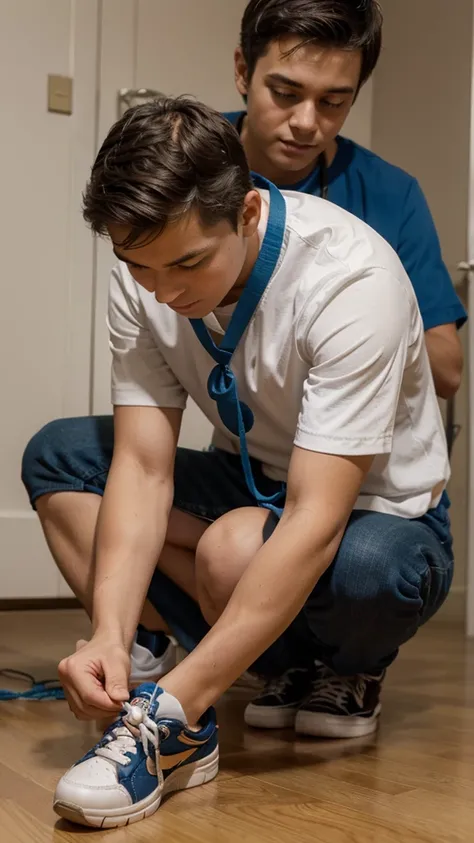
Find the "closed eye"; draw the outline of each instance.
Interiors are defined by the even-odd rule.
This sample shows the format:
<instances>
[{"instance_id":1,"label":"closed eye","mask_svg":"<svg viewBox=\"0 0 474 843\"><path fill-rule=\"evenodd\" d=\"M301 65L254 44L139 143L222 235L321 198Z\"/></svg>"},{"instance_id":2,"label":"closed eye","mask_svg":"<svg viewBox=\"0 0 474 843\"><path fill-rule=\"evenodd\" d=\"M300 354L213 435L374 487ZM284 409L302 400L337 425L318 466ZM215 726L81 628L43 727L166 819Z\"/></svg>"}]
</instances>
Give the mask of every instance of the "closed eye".
<instances>
[{"instance_id":1,"label":"closed eye","mask_svg":"<svg viewBox=\"0 0 474 843\"><path fill-rule=\"evenodd\" d=\"M345 101L344 101L336 103L324 99L320 102L326 107L337 109L341 108L343 106Z\"/></svg>"},{"instance_id":2,"label":"closed eye","mask_svg":"<svg viewBox=\"0 0 474 843\"><path fill-rule=\"evenodd\" d=\"M147 268L145 266L129 262L127 262L127 266L129 269L138 270L146 270Z\"/></svg>"},{"instance_id":3,"label":"closed eye","mask_svg":"<svg viewBox=\"0 0 474 843\"><path fill-rule=\"evenodd\" d=\"M206 258L205 258L192 265L188 264L180 264L176 265L176 269L177 268L190 271L195 269L199 267L205 262Z\"/></svg>"},{"instance_id":4,"label":"closed eye","mask_svg":"<svg viewBox=\"0 0 474 843\"><path fill-rule=\"evenodd\" d=\"M283 100L292 101L296 99L296 95L294 93L290 92L283 91L275 88L270 88L273 95Z\"/></svg>"}]
</instances>

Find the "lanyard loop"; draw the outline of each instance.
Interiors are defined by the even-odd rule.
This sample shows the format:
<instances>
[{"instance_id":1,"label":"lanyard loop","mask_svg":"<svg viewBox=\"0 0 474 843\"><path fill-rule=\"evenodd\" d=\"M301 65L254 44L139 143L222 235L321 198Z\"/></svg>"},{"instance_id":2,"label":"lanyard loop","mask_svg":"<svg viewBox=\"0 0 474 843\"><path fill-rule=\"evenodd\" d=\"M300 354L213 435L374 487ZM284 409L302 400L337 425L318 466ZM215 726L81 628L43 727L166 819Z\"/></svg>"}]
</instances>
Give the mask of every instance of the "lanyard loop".
<instances>
[{"instance_id":1,"label":"lanyard loop","mask_svg":"<svg viewBox=\"0 0 474 843\"><path fill-rule=\"evenodd\" d=\"M216 346L204 322L200 319L190 319L191 324L200 342L217 364L211 371L208 381L209 396L216 401L218 413L222 421L229 431L239 437L241 460L248 489L259 505L280 515L282 510L274 504L285 495L286 487L283 483L280 491L270 496L262 495L255 486L245 434L253 428L254 417L250 408L239 399L237 380L231 368L231 361L234 353L252 318L278 263L283 245L286 222L286 203L280 191L270 182L257 175L253 175L254 184L270 191L270 207L267 229L258 258L232 316L230 323L220 346Z\"/></svg>"}]
</instances>

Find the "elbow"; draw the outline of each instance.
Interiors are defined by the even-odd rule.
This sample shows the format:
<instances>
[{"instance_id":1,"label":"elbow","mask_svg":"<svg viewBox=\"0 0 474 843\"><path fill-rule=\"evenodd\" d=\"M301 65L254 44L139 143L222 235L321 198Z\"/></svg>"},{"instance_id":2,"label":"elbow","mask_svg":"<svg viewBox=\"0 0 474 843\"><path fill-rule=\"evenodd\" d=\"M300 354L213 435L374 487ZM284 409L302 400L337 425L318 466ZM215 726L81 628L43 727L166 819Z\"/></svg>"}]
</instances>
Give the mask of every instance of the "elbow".
<instances>
[{"instance_id":1,"label":"elbow","mask_svg":"<svg viewBox=\"0 0 474 843\"><path fill-rule=\"evenodd\" d=\"M452 367L451 370L443 372L442 376L436 379L436 390L438 397L448 400L454 397L459 390L462 380L462 364L458 367Z\"/></svg>"}]
</instances>

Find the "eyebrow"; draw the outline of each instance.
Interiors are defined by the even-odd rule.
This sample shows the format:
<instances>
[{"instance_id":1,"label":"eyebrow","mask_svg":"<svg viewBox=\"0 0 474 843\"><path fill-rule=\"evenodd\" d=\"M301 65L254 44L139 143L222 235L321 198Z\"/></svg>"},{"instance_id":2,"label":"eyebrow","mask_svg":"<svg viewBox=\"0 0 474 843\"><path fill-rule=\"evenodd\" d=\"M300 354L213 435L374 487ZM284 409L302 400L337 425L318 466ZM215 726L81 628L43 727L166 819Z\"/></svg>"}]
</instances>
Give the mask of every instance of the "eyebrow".
<instances>
[{"instance_id":1,"label":"eyebrow","mask_svg":"<svg viewBox=\"0 0 474 843\"><path fill-rule=\"evenodd\" d=\"M189 261L190 260L200 256L206 252L207 248L193 250L166 264L165 267L168 268L176 266ZM114 247L113 252L116 258L121 261L127 263L138 266L142 266L145 268L151 268L135 262L129 258L127 258L123 255Z\"/></svg>"},{"instance_id":2,"label":"eyebrow","mask_svg":"<svg viewBox=\"0 0 474 843\"><path fill-rule=\"evenodd\" d=\"M299 90L303 90L304 85L280 73L270 73L266 78L274 81ZM325 94L351 94L355 93L355 88L351 86L340 86L331 88L325 91Z\"/></svg>"}]
</instances>

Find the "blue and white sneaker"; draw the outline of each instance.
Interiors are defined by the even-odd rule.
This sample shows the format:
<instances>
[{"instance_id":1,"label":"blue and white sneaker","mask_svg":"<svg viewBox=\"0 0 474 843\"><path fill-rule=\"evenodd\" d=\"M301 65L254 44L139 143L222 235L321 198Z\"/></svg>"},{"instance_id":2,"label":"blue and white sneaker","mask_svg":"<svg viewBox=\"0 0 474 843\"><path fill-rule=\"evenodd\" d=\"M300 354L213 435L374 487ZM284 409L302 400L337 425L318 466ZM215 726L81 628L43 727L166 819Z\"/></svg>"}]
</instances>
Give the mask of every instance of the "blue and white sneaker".
<instances>
[{"instance_id":1,"label":"blue and white sneaker","mask_svg":"<svg viewBox=\"0 0 474 843\"><path fill-rule=\"evenodd\" d=\"M147 682L136 689L134 698L125 707L119 719L107 729L101 741L66 773L57 784L54 800L54 809L59 816L76 823L101 828L114 828L138 821L151 815L159 808L162 798L171 792L197 786L212 780L217 775L219 756L216 719L214 709L209 709L200 721L200 731L189 730L184 712L178 700L156 685Z\"/></svg>"}]
</instances>

